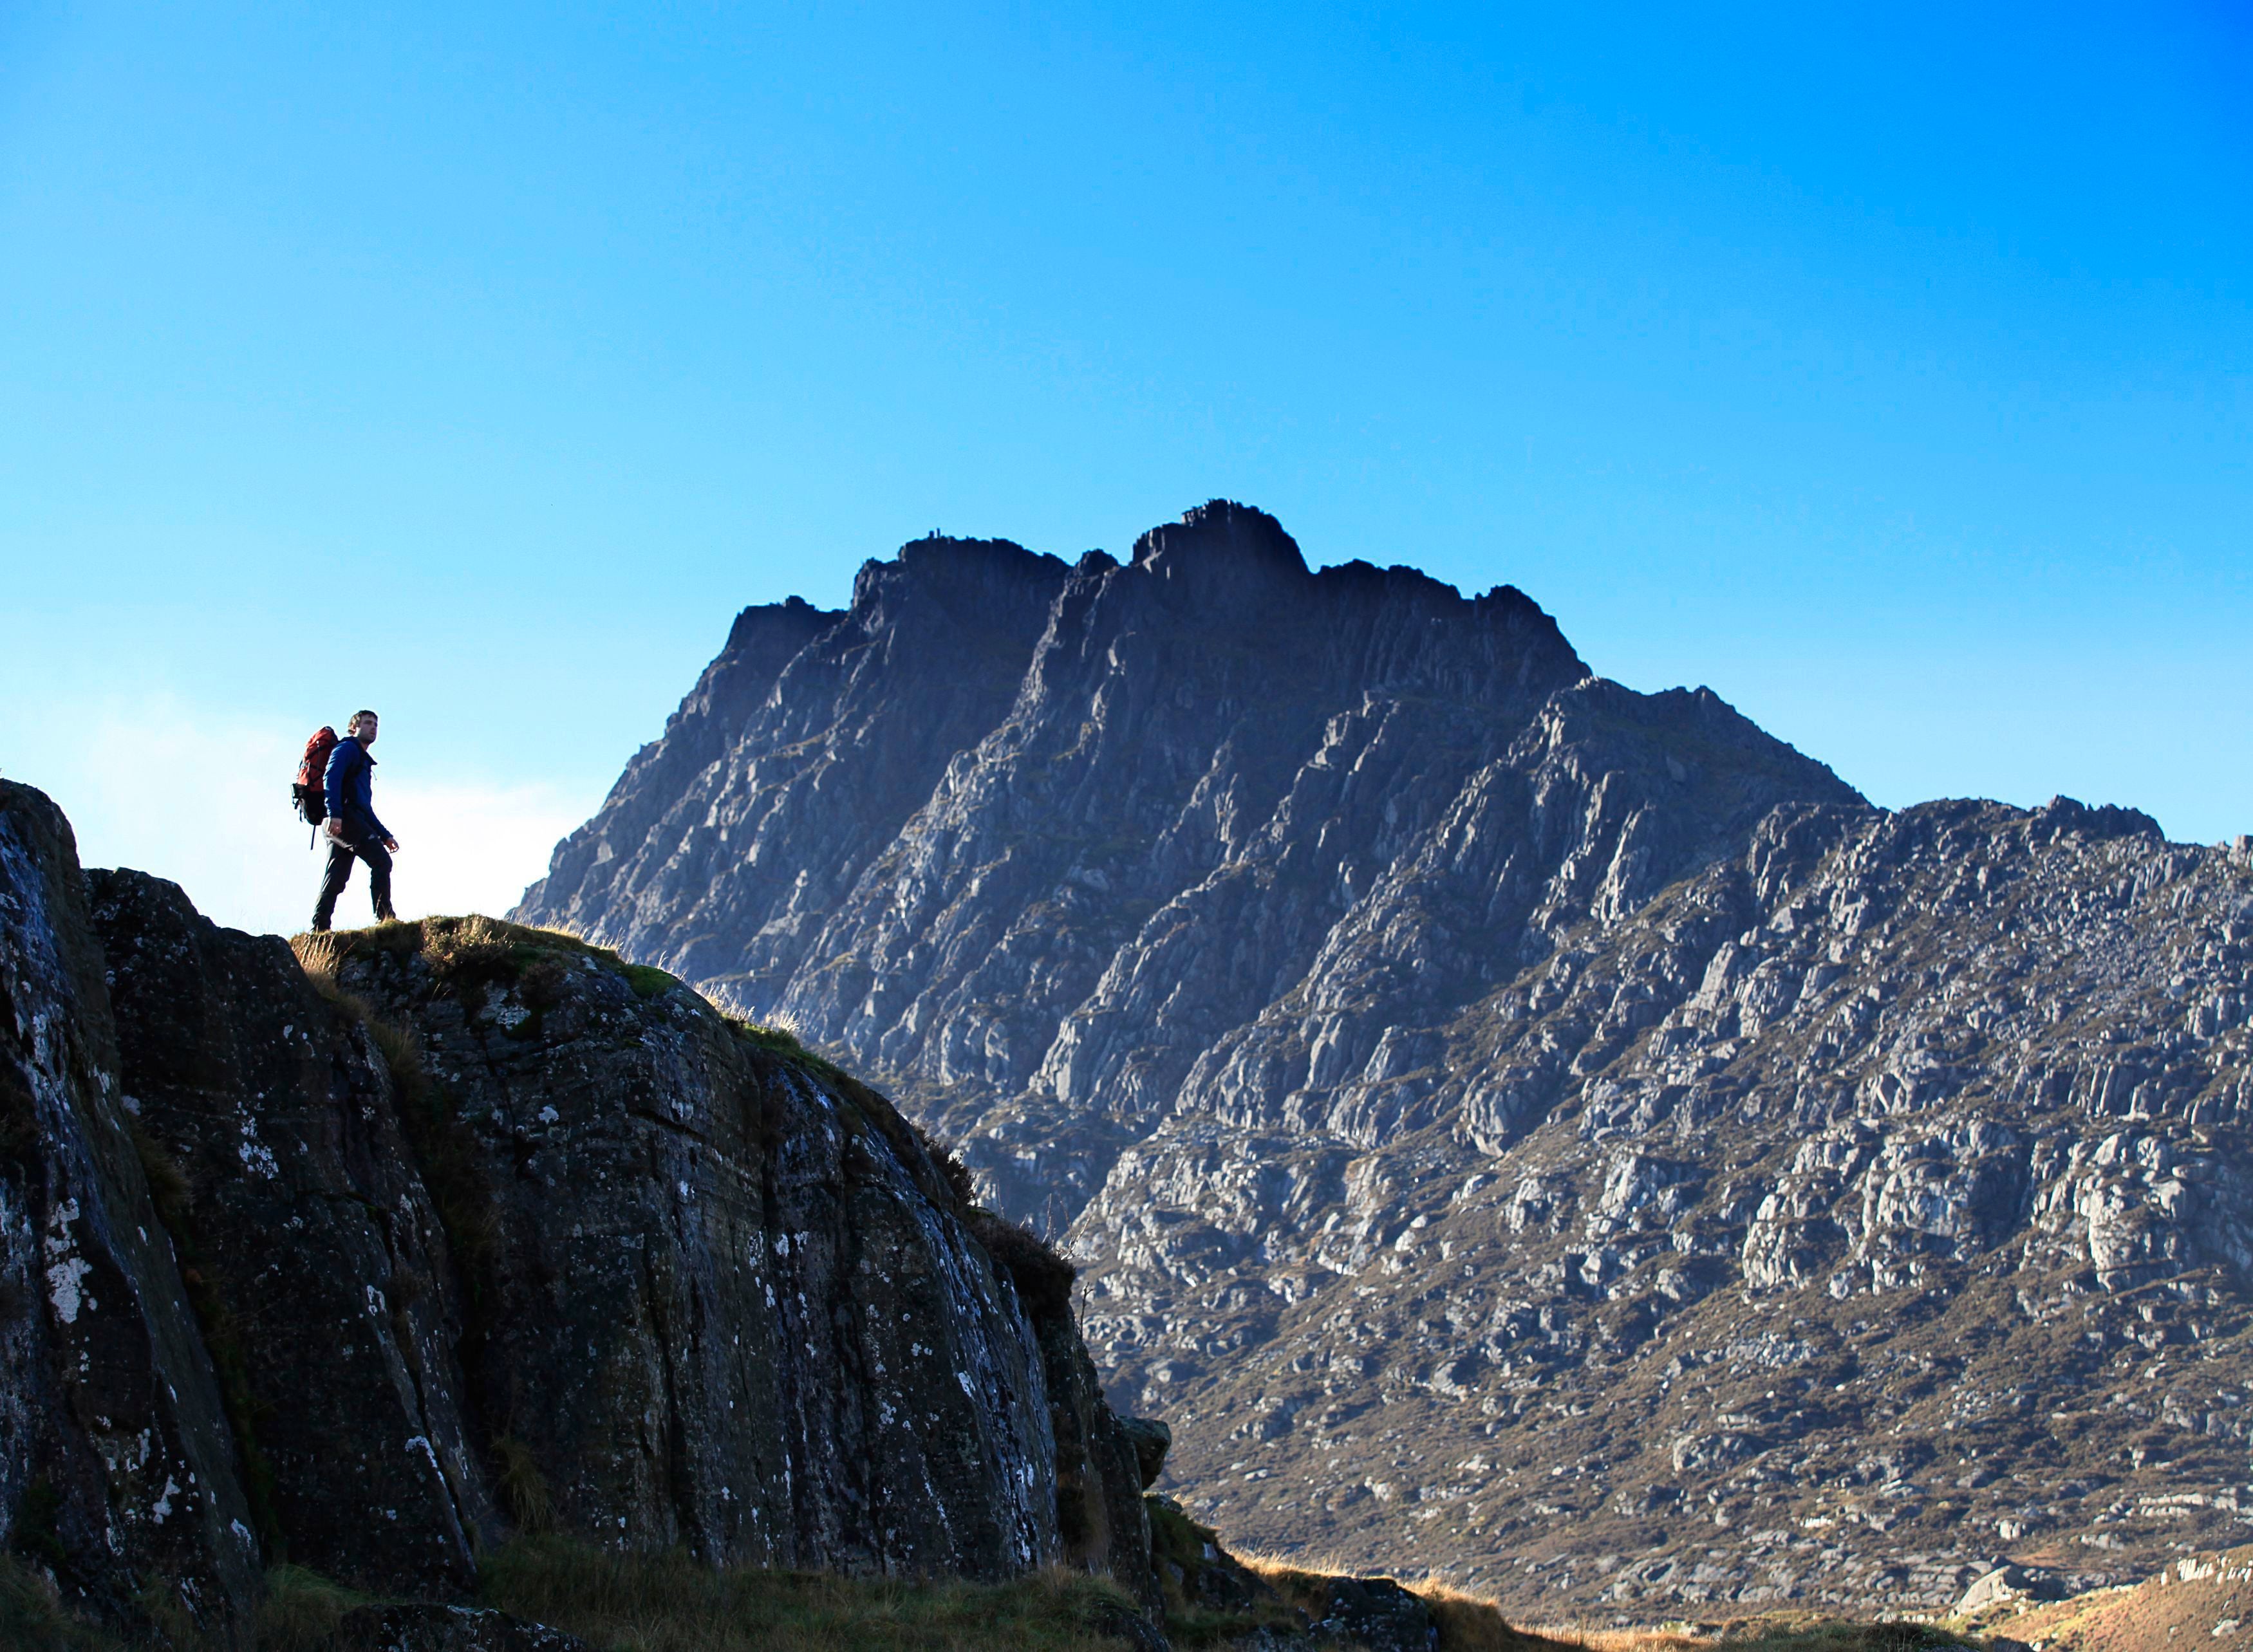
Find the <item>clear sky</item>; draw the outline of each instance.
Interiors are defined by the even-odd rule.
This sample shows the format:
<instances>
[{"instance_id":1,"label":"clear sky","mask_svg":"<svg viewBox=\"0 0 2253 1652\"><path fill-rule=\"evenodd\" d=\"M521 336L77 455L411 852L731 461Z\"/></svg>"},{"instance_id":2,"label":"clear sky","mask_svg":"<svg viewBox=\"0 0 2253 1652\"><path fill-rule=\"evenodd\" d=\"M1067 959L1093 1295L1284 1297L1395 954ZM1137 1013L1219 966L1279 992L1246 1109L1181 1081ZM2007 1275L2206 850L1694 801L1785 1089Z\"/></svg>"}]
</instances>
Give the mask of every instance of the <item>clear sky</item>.
<instances>
[{"instance_id":1,"label":"clear sky","mask_svg":"<svg viewBox=\"0 0 2253 1652\"><path fill-rule=\"evenodd\" d=\"M1409 561L1472 590L1515 582L1552 611L1594 668L1642 689L1704 682L1887 805L1947 794L2134 803L2196 841L2253 831L2253 14L2243 3L2100 5L1125 6L68 6L0 5L0 772L45 787L73 813L87 858L164 873L226 922L295 928L316 876L283 796L304 735L366 703L386 714L379 798L399 833L404 910L504 909L691 684L742 604L795 594L841 604L856 565L935 526L1075 555L1225 495L1276 512L1315 561Z\"/></svg>"}]
</instances>

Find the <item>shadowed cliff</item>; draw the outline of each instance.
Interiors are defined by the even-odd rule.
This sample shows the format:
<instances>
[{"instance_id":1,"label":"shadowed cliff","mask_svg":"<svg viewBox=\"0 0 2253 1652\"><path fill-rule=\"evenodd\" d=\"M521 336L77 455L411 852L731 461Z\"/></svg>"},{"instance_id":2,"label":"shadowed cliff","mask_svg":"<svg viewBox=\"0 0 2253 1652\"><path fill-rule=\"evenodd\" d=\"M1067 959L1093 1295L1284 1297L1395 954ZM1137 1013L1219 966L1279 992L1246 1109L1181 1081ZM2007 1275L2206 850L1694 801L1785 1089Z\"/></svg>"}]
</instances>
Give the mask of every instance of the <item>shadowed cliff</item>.
<instances>
[{"instance_id":1,"label":"shadowed cliff","mask_svg":"<svg viewBox=\"0 0 2253 1652\"><path fill-rule=\"evenodd\" d=\"M129 871L80 873L62 817L35 791L0 783L0 1536L97 1616L241 1638L267 1565L287 1559L364 1589L443 1599L473 1587L478 1556L516 1534L552 1531L617 1548L685 1551L708 1563L995 1580L1059 1563L1107 1572L1149 1605L1157 1601L1134 1439L1104 1403L1046 1249L966 1202L966 1182L880 1097L780 1035L725 1019L678 982L563 937L478 919L431 920L289 944L210 924L173 885Z\"/></svg>"}]
</instances>

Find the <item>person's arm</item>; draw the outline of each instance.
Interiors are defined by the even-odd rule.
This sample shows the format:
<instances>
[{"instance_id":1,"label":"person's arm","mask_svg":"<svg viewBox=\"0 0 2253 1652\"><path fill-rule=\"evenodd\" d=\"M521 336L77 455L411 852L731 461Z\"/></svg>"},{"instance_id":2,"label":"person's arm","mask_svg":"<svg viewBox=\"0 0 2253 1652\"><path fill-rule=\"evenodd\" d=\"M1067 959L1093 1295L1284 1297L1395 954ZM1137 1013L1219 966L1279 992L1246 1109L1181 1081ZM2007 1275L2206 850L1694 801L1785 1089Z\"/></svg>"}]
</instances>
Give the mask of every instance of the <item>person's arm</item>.
<instances>
[{"instance_id":1,"label":"person's arm","mask_svg":"<svg viewBox=\"0 0 2253 1652\"><path fill-rule=\"evenodd\" d=\"M376 815L373 808L372 790L372 761L362 771L364 810L369 826L375 840L385 844L387 848L396 850L397 841Z\"/></svg>"},{"instance_id":2,"label":"person's arm","mask_svg":"<svg viewBox=\"0 0 2253 1652\"><path fill-rule=\"evenodd\" d=\"M346 780L351 754L359 749L349 740L338 742L331 752L324 775L324 786L328 832L331 836L341 836Z\"/></svg>"}]
</instances>

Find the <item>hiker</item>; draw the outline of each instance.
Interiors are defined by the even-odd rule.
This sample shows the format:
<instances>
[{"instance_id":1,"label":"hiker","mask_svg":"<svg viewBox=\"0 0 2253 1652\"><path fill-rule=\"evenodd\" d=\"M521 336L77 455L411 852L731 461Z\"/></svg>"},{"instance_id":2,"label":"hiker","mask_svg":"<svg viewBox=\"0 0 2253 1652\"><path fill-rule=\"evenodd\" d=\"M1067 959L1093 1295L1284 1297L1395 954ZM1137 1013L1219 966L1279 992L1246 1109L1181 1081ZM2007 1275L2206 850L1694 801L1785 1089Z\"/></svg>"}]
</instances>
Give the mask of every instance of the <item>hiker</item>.
<instances>
[{"instance_id":1,"label":"hiker","mask_svg":"<svg viewBox=\"0 0 2253 1652\"><path fill-rule=\"evenodd\" d=\"M336 902L346 884L355 855L367 863L373 913L380 923L395 918L391 898L391 854L400 847L374 813L372 805L372 773L375 761L366 749L378 737L378 718L372 709L355 712L343 740L337 742L327 761L324 785L329 854L310 927L317 933L329 931Z\"/></svg>"}]
</instances>

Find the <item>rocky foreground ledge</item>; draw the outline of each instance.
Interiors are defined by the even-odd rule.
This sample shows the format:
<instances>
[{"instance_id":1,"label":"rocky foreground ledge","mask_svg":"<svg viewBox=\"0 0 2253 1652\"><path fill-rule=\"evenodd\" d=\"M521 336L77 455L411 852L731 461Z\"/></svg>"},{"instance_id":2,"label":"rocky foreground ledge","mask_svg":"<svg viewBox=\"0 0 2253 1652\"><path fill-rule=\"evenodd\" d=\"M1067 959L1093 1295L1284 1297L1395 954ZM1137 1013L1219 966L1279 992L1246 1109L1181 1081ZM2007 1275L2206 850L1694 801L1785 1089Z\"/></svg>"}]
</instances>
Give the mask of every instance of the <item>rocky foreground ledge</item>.
<instances>
[{"instance_id":1,"label":"rocky foreground ledge","mask_svg":"<svg viewBox=\"0 0 2253 1652\"><path fill-rule=\"evenodd\" d=\"M1165 1428L1119 1418L1103 1400L1070 1306L1071 1269L1031 1235L972 1203L968 1174L875 1093L782 1033L723 1016L670 976L561 935L472 917L285 941L215 927L171 884L131 871L81 871L66 820L40 792L0 782L0 1643L73 1652L145 1646L355 1652L578 1652L597 1646L1137 1649L1253 1645L1273 1652L1544 1652L1571 1643L1512 1629L1489 1604L1378 1579L1242 1564L1174 1502L1143 1495L1163 1465ZM1776 1646L1891 1646L1876 1629Z\"/></svg>"},{"instance_id":2,"label":"rocky foreground ledge","mask_svg":"<svg viewBox=\"0 0 2253 1652\"><path fill-rule=\"evenodd\" d=\"M67 822L41 793L0 783L0 1538L94 1620L245 1642L270 1565L285 1560L360 1591L446 1600L474 1588L478 1557L520 1534L554 1531L616 1549L683 1551L705 1563L996 1580L1058 1565L1103 1572L1153 1612L1160 1601L1134 1437L1104 1402L1069 1311L1069 1272L1035 1241L970 1206L964 1180L880 1097L778 1035L726 1019L674 980L556 935L465 918L325 937L301 961L286 943L215 927L173 885L130 871L80 873Z\"/></svg>"}]
</instances>

